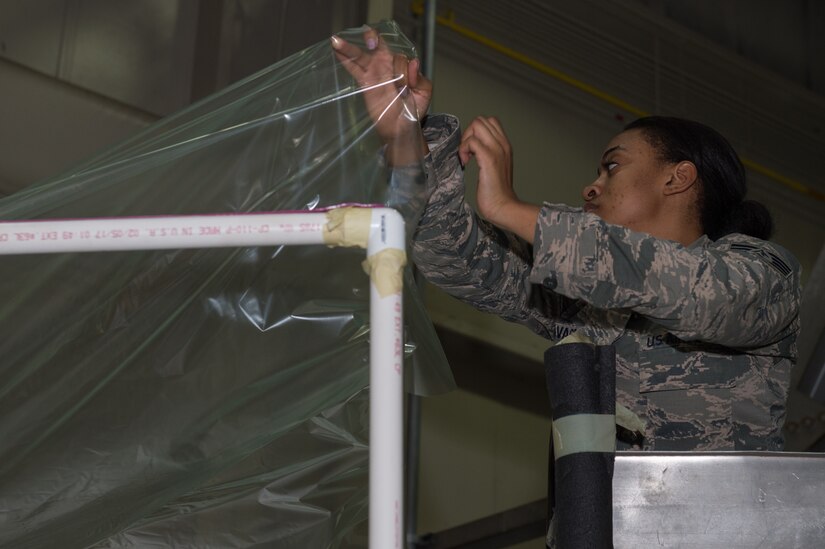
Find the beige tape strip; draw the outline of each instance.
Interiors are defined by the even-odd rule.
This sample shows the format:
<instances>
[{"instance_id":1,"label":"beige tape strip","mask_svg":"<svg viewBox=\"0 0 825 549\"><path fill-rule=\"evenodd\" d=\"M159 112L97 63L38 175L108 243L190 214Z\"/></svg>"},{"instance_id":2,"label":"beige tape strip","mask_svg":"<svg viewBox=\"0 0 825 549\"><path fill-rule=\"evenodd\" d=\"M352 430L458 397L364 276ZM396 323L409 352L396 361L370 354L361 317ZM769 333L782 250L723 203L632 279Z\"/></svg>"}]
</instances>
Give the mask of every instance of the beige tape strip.
<instances>
[{"instance_id":1,"label":"beige tape strip","mask_svg":"<svg viewBox=\"0 0 825 549\"><path fill-rule=\"evenodd\" d=\"M615 416L608 414L575 414L558 419L552 422L553 442L553 450L556 460L567 455L583 452L614 452L616 435Z\"/></svg>"},{"instance_id":2,"label":"beige tape strip","mask_svg":"<svg viewBox=\"0 0 825 549\"><path fill-rule=\"evenodd\" d=\"M644 434L646 425L644 420L629 409L617 402L616 407L615 423L629 430ZM555 344L560 345L575 343L583 343L593 345L592 340L587 336L577 331L572 333ZM612 436L615 440L615 424L612 428L613 432ZM554 429L554 443L555 441L556 432ZM567 417L582 417L579 415ZM607 423L603 428L608 429ZM569 439L568 445L573 444ZM615 416L604 416L612 418ZM612 449L603 451L614 451ZM589 451L599 451L597 450L586 450ZM608 441L604 441L606 445ZM611 444L615 444L614 440Z\"/></svg>"},{"instance_id":3,"label":"beige tape strip","mask_svg":"<svg viewBox=\"0 0 825 549\"><path fill-rule=\"evenodd\" d=\"M645 421L629 409L617 402L616 407L616 411L615 422L626 429L644 434L646 425ZM575 343L583 343L593 345L592 340L587 336L577 331L572 333L555 344L560 345Z\"/></svg>"},{"instance_id":4,"label":"beige tape strip","mask_svg":"<svg viewBox=\"0 0 825 549\"><path fill-rule=\"evenodd\" d=\"M637 432L644 435L646 429L646 425L645 421L629 409L617 402L616 405L616 423L620 426L632 432Z\"/></svg>"},{"instance_id":5,"label":"beige tape strip","mask_svg":"<svg viewBox=\"0 0 825 549\"><path fill-rule=\"evenodd\" d=\"M387 248L367 258L362 265L376 287L380 297L385 297L389 295L400 293L403 285L403 268L406 264L406 255L404 250L393 248Z\"/></svg>"},{"instance_id":6,"label":"beige tape strip","mask_svg":"<svg viewBox=\"0 0 825 549\"><path fill-rule=\"evenodd\" d=\"M345 207L329 210L326 215L327 222L323 229L323 239L328 246L357 247L366 248L369 236L371 219L371 212L369 208Z\"/></svg>"},{"instance_id":7,"label":"beige tape strip","mask_svg":"<svg viewBox=\"0 0 825 549\"><path fill-rule=\"evenodd\" d=\"M589 337L582 333L577 331L570 334L555 344L555 346L574 343L583 343L593 345L592 341Z\"/></svg>"}]
</instances>

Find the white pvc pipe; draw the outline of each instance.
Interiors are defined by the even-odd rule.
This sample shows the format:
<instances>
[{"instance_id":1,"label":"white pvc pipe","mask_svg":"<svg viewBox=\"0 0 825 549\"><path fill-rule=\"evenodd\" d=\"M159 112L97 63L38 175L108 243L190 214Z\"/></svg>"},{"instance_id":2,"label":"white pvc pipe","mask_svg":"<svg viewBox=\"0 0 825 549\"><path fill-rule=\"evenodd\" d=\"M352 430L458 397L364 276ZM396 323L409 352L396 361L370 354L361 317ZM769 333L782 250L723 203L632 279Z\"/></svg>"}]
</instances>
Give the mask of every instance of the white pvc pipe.
<instances>
[{"instance_id":1,"label":"white pvc pipe","mask_svg":"<svg viewBox=\"0 0 825 549\"><path fill-rule=\"evenodd\" d=\"M370 358L370 448L369 497L370 504L369 541L371 549L402 549L403 537L403 377L403 320L402 295L400 291L382 296L376 284L376 277L372 277L370 300L371 335ZM404 223L400 213L391 209L377 209L372 212L371 228L367 251L368 259L387 249L404 250Z\"/></svg>"},{"instance_id":2,"label":"white pvc pipe","mask_svg":"<svg viewBox=\"0 0 825 549\"><path fill-rule=\"evenodd\" d=\"M0 222L0 255L136 250L318 244L337 245L329 240L330 216L330 212L288 212L197 216L104 218L65 220L39 220ZM403 536L403 319L400 271L396 284L390 284L391 290L376 275L370 278L370 384L369 545L371 549L401 549ZM396 210L386 208L372 208L369 217L355 215L353 224L344 223L347 234L369 233L366 241L344 239L344 245L366 245L368 262L386 250L396 250L403 256L405 245L404 221ZM358 215L365 210L352 209ZM357 227L363 223L369 223L369 227Z\"/></svg>"},{"instance_id":3,"label":"white pvc pipe","mask_svg":"<svg viewBox=\"0 0 825 549\"><path fill-rule=\"evenodd\" d=\"M15 254L197 248L256 246L284 244L324 244L322 230L326 222L326 212L308 213L280 213L167 217L169 216L82 219L72 220L41 220L0 222L0 255Z\"/></svg>"}]
</instances>

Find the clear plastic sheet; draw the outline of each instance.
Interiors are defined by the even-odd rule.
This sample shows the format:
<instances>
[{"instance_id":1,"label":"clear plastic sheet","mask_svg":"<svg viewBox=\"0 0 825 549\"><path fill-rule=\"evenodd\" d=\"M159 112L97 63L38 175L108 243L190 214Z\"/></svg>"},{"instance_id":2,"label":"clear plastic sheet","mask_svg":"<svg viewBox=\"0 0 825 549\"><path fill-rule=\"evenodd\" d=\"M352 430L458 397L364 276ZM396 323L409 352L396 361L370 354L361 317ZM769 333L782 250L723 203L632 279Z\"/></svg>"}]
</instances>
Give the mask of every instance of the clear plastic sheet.
<instances>
[{"instance_id":1,"label":"clear plastic sheet","mask_svg":"<svg viewBox=\"0 0 825 549\"><path fill-rule=\"evenodd\" d=\"M366 546L364 525L367 515L368 280L361 267L364 250L317 247L266 248L7 256L0 261L0 533L0 547L99 547L298 548ZM323 41L159 123L69 173L0 201L0 219L159 215L312 209L346 202L383 203L399 208L412 228L424 195L421 164L389 169L359 89ZM454 381L408 272L405 293L409 386L422 395L449 390ZM391 22L378 26L389 46L413 57L413 47ZM362 42L361 29L340 33L347 41ZM409 139L420 139L416 123Z\"/></svg>"}]
</instances>

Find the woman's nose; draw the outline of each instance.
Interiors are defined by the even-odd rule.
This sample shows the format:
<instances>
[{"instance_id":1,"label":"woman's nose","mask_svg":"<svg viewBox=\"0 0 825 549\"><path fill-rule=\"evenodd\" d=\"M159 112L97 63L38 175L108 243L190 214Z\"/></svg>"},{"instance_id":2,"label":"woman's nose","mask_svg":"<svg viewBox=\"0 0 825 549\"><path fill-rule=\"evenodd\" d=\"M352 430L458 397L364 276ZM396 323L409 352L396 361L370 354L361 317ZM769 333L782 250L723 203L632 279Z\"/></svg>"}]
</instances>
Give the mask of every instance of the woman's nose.
<instances>
[{"instance_id":1,"label":"woman's nose","mask_svg":"<svg viewBox=\"0 0 825 549\"><path fill-rule=\"evenodd\" d=\"M591 183L591 184L585 187L582 192L582 195L585 201L590 201L599 196L600 192L599 187L595 183Z\"/></svg>"}]
</instances>

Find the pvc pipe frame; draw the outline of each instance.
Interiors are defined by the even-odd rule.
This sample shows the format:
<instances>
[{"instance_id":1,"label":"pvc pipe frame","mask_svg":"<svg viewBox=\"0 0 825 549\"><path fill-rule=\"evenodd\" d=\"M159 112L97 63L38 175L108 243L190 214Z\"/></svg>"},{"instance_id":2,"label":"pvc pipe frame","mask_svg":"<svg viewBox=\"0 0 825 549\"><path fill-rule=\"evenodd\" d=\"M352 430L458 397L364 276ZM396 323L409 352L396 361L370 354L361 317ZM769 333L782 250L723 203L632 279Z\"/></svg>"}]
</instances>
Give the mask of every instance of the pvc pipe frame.
<instances>
[{"instance_id":1,"label":"pvc pipe frame","mask_svg":"<svg viewBox=\"0 0 825 549\"><path fill-rule=\"evenodd\" d=\"M389 208L347 206L312 212L285 212L197 216L104 218L65 220L40 220L0 222L0 255L105 251L292 245L358 246L367 250L367 265L370 269L370 393L369 500L369 545L371 549L402 548L403 523L403 337L402 282L405 259L405 229L403 219L397 211Z\"/></svg>"}]
</instances>

